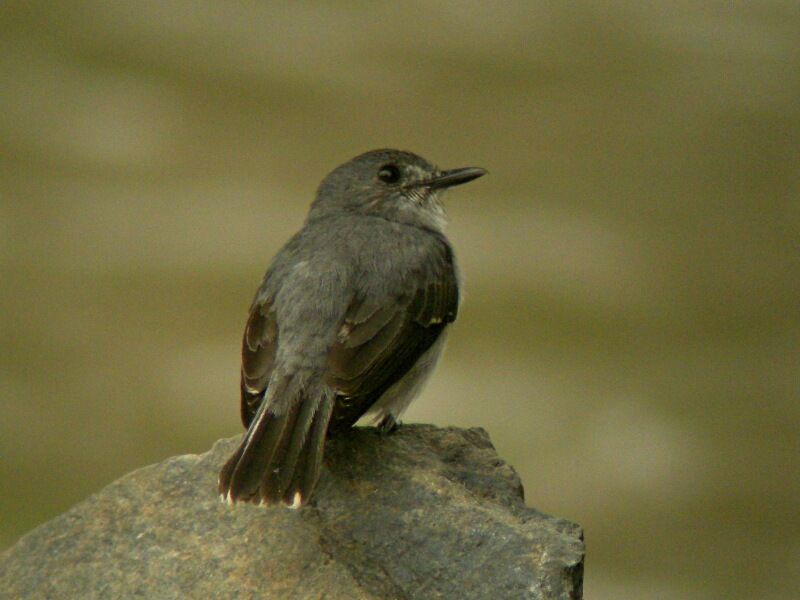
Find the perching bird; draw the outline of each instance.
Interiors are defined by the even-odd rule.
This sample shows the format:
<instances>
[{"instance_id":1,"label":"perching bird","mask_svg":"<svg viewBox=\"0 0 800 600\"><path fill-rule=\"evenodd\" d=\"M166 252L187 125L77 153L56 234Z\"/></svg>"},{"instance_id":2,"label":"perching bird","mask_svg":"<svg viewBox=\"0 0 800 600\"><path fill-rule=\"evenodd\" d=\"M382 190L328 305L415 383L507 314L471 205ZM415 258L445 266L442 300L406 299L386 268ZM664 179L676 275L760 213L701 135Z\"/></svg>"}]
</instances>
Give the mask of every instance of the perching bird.
<instances>
[{"instance_id":1,"label":"perching bird","mask_svg":"<svg viewBox=\"0 0 800 600\"><path fill-rule=\"evenodd\" d=\"M242 343L241 394L241 418L248 429L238 449L223 467L219 477L219 492L227 502L282 503L296 508L308 502L318 479L326 435L348 429L365 413L373 415L383 430L393 430L400 416L420 390L441 354L448 324L455 320L459 304L459 278L452 247L442 232L446 221L440 198L445 189L484 176L485 170L472 167L442 171L421 157L408 152L386 149L367 152L336 168L322 181L303 228L276 254L251 305Z\"/></svg>"}]
</instances>

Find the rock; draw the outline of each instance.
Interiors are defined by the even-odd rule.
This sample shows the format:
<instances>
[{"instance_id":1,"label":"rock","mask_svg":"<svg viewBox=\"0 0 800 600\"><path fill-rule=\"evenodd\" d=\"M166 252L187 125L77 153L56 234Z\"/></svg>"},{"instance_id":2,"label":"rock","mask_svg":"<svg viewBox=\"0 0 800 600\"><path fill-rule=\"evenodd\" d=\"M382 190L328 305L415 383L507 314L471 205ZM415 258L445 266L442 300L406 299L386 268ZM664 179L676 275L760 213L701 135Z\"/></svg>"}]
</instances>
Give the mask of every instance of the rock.
<instances>
[{"instance_id":1,"label":"rock","mask_svg":"<svg viewBox=\"0 0 800 600\"><path fill-rule=\"evenodd\" d=\"M187 598L362 599L581 598L584 545L579 526L544 515L524 505L521 482L512 468L498 458L484 430L441 429L413 424L386 436L364 427L328 442L322 478L313 505L299 510L223 504L216 493L217 472L240 439L219 440L206 454L178 456L128 474L60 516L30 532L0 557L0 598Z\"/></svg>"}]
</instances>

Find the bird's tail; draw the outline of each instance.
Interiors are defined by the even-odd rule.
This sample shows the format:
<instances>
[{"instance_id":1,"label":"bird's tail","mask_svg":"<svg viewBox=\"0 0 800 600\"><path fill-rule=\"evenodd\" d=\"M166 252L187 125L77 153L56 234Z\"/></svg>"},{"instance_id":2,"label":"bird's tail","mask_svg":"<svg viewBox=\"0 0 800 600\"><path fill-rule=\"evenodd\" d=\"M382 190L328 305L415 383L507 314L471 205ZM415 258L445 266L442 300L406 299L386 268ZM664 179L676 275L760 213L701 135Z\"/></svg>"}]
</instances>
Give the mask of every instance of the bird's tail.
<instances>
[{"instance_id":1,"label":"bird's tail","mask_svg":"<svg viewBox=\"0 0 800 600\"><path fill-rule=\"evenodd\" d=\"M268 504L282 503L295 508L307 503L314 489L319 475L327 429L333 406L333 396L325 390L313 394L297 390L289 402L271 402L269 397L265 398L255 415L240 446L223 467L219 476L219 491L224 500L230 503L241 501Z\"/></svg>"}]
</instances>

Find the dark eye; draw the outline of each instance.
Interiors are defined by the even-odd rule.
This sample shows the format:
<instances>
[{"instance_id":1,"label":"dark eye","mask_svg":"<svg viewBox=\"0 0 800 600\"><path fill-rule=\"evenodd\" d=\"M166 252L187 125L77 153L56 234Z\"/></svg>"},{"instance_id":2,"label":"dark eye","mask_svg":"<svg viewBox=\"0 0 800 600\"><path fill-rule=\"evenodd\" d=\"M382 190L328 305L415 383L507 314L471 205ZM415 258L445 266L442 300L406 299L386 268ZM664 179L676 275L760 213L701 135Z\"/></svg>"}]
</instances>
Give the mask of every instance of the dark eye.
<instances>
[{"instance_id":1,"label":"dark eye","mask_svg":"<svg viewBox=\"0 0 800 600\"><path fill-rule=\"evenodd\" d=\"M400 178L401 174L400 170L397 166L392 164L382 166L378 173L378 178L383 182L389 184L396 183Z\"/></svg>"}]
</instances>

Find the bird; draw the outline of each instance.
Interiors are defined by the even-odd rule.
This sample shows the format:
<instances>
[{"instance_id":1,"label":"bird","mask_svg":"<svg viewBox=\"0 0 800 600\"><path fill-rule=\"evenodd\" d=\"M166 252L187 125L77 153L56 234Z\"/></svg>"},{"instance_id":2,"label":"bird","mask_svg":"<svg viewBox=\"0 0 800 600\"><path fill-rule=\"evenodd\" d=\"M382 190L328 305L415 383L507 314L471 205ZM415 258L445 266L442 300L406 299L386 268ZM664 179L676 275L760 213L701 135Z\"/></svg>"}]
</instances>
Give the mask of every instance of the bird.
<instances>
[{"instance_id":1,"label":"bird","mask_svg":"<svg viewBox=\"0 0 800 600\"><path fill-rule=\"evenodd\" d=\"M420 391L442 353L448 327L457 317L460 299L459 274L453 247L445 236L446 215L441 201L444 190L482 177L488 171L477 167L442 170L415 153L392 149L369 150L336 168L322 180L302 228L276 253L251 304L243 336L241 353L240 412L246 431L238 448L221 469L217 486L222 499L231 504L242 502L298 508L311 501L319 477L326 437L346 433L363 415L371 416L382 432L394 431L403 412Z\"/></svg>"}]
</instances>

